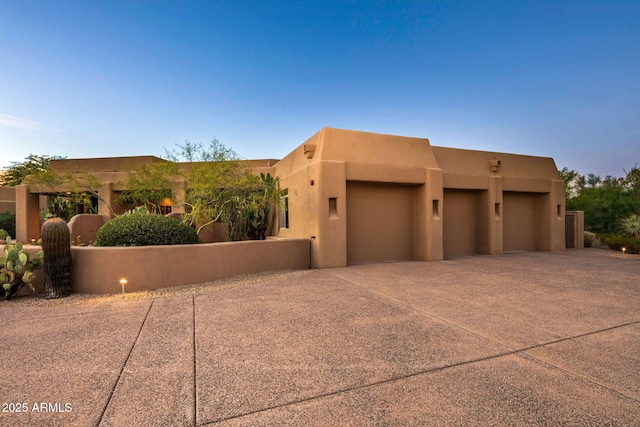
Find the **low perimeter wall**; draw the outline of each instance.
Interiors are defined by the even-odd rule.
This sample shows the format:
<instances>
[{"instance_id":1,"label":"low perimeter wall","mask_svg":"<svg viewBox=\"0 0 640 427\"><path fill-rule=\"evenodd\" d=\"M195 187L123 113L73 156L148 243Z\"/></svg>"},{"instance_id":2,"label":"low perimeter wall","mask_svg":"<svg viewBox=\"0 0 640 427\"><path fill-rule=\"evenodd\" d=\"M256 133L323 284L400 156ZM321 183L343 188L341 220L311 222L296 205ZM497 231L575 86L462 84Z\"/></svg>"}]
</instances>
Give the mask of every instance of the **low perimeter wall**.
<instances>
[{"instance_id":1,"label":"low perimeter wall","mask_svg":"<svg viewBox=\"0 0 640 427\"><path fill-rule=\"evenodd\" d=\"M172 286L202 283L239 275L270 271L294 269L306 269L309 265L309 244L307 239L290 239L268 238L267 240L185 245L130 247L72 247L73 266L72 293L93 293L100 294L121 292L120 278L126 278L125 292L149 290Z\"/></svg>"}]
</instances>

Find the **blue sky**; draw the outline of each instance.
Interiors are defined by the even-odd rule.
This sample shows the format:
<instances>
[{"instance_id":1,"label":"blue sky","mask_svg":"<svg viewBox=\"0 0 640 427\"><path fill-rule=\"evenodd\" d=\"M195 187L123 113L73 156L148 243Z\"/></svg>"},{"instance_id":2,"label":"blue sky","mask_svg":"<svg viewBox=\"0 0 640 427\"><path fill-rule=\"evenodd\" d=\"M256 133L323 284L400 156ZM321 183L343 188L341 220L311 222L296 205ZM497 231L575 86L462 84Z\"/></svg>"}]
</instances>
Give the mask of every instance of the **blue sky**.
<instances>
[{"instance_id":1,"label":"blue sky","mask_svg":"<svg viewBox=\"0 0 640 427\"><path fill-rule=\"evenodd\" d=\"M427 138L433 145L553 157L559 169L565 166L583 173L620 176L640 161L640 0L438 1L135 1L0 0L0 168L31 154L64 156L72 158L163 154L186 140L205 143L215 137L244 158L281 158L324 126Z\"/></svg>"}]
</instances>

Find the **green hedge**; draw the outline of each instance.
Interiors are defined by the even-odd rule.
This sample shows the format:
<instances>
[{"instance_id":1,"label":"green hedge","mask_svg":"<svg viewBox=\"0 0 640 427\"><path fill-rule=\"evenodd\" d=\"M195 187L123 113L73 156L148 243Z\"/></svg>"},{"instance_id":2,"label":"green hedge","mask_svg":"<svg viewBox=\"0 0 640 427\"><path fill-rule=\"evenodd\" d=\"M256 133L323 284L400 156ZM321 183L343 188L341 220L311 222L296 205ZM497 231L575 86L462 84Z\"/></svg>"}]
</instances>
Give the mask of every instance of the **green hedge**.
<instances>
[{"instance_id":1,"label":"green hedge","mask_svg":"<svg viewBox=\"0 0 640 427\"><path fill-rule=\"evenodd\" d=\"M0 213L0 229L4 230L11 236L15 239L16 233L16 216L7 211L8 212Z\"/></svg>"},{"instance_id":2,"label":"green hedge","mask_svg":"<svg viewBox=\"0 0 640 427\"><path fill-rule=\"evenodd\" d=\"M640 253L640 240L635 238L622 236L623 235L608 233L610 234L598 234L597 237L599 241L606 245L611 249L618 251L620 251L622 247L625 247L627 253L632 253L636 254Z\"/></svg>"},{"instance_id":3,"label":"green hedge","mask_svg":"<svg viewBox=\"0 0 640 427\"><path fill-rule=\"evenodd\" d=\"M105 224L99 229L96 237L95 246L137 246L160 245L193 244L200 242L198 236L193 228L175 219L155 214L132 214L118 216Z\"/></svg>"}]
</instances>

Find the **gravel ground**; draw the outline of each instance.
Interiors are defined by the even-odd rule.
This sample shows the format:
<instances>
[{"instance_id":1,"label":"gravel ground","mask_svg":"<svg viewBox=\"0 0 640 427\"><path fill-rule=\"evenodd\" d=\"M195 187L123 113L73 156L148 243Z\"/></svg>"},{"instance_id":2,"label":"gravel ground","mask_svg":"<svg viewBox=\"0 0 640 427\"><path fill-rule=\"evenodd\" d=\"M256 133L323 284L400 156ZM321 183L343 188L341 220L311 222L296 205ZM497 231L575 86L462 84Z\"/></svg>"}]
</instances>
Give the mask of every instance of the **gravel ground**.
<instances>
[{"instance_id":1,"label":"gravel ground","mask_svg":"<svg viewBox=\"0 0 640 427\"><path fill-rule=\"evenodd\" d=\"M206 283L161 288L153 291L144 291L125 293L125 301L132 301L161 298L183 295L190 295L213 292L217 292L235 288L257 286L284 278L304 275L309 270L287 270L283 271L269 272L238 276ZM31 291L27 288L22 295L15 296L9 301L0 300L0 307L40 307L70 305L83 305L102 304L123 301L122 294L73 294L64 298L48 300L44 298L42 294L25 293Z\"/></svg>"}]
</instances>

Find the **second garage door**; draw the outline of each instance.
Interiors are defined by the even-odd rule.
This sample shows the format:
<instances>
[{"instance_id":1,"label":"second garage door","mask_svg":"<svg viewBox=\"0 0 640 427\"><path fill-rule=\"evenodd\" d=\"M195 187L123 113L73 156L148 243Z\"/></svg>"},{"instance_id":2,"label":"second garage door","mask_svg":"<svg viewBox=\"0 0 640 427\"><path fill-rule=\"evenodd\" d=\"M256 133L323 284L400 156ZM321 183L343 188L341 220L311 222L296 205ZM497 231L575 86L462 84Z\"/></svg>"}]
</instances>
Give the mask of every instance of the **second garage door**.
<instances>
[{"instance_id":1,"label":"second garage door","mask_svg":"<svg viewBox=\"0 0 640 427\"><path fill-rule=\"evenodd\" d=\"M477 250L477 194L475 191L455 190L449 190L445 189L443 201L443 253L445 258L475 254Z\"/></svg>"},{"instance_id":2,"label":"second garage door","mask_svg":"<svg viewBox=\"0 0 640 427\"><path fill-rule=\"evenodd\" d=\"M504 252L536 251L537 243L537 195L534 193L504 192L503 197L503 248Z\"/></svg>"},{"instance_id":3,"label":"second garage door","mask_svg":"<svg viewBox=\"0 0 640 427\"><path fill-rule=\"evenodd\" d=\"M413 259L414 187L377 183L347 182L347 260L349 264Z\"/></svg>"}]
</instances>

